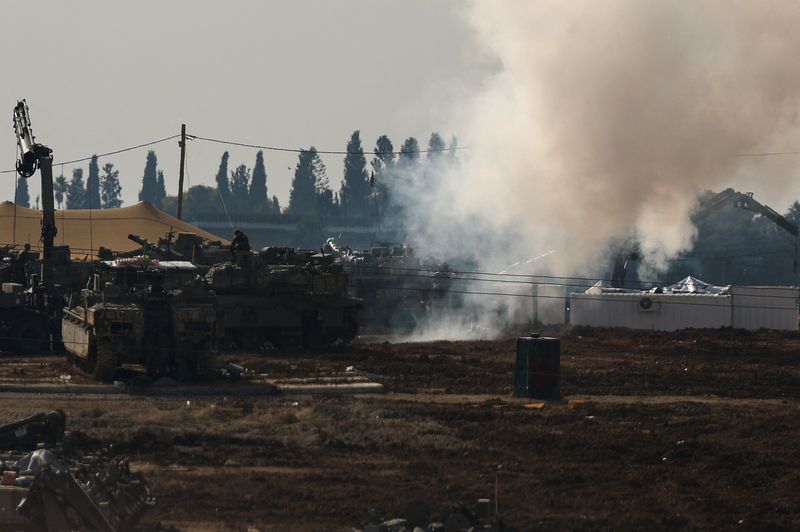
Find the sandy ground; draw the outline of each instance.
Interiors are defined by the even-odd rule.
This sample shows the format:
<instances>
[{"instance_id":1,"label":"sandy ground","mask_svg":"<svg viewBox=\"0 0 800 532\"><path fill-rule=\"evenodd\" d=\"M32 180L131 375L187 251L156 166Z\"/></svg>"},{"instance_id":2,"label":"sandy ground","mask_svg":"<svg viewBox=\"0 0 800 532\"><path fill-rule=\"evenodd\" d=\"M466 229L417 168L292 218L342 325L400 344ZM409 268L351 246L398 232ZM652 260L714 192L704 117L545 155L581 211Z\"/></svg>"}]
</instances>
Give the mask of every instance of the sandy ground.
<instances>
[{"instance_id":1,"label":"sandy ground","mask_svg":"<svg viewBox=\"0 0 800 532\"><path fill-rule=\"evenodd\" d=\"M749 529L800 530L800 334L724 331L688 331L670 334L598 330L576 330L562 333L562 401L527 407L536 401L511 398L514 340L487 342L380 343L356 346L315 356L229 354L224 357L276 378L323 375L354 366L386 385L385 394L341 397L207 397L81 396L73 394L2 394L0 420L11 420L37 411L61 408L68 412L68 427L89 446L112 446L144 472L159 501L141 523L142 530L344 530L366 522L370 508L390 518L398 515L412 498L427 500L435 515L457 504L495 496L504 520L519 530L586 529ZM14 382L86 383L86 379L56 356L8 360L0 383Z\"/></svg>"}]
</instances>

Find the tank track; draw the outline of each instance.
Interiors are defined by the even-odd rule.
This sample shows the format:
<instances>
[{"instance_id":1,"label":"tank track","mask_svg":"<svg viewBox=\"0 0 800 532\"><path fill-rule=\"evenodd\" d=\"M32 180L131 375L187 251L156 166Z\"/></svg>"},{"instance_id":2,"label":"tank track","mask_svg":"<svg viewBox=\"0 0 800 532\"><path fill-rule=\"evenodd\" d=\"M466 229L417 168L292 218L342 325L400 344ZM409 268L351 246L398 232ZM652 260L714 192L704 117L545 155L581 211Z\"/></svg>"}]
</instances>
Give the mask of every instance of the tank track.
<instances>
[{"instance_id":1,"label":"tank track","mask_svg":"<svg viewBox=\"0 0 800 532\"><path fill-rule=\"evenodd\" d=\"M92 370L92 375L94 379L102 381L109 381L113 379L117 366L117 355L113 346L102 343L96 346L94 356L94 366Z\"/></svg>"},{"instance_id":2,"label":"tank track","mask_svg":"<svg viewBox=\"0 0 800 532\"><path fill-rule=\"evenodd\" d=\"M92 375L95 380L105 381L109 381L113 378L117 365L117 358L115 350L112 345L93 345L88 358L76 354L66 349L68 358L78 367L82 370ZM86 326L83 322L71 316L65 316L73 325L84 329L87 333L87 338L92 337L91 328Z\"/></svg>"}]
</instances>

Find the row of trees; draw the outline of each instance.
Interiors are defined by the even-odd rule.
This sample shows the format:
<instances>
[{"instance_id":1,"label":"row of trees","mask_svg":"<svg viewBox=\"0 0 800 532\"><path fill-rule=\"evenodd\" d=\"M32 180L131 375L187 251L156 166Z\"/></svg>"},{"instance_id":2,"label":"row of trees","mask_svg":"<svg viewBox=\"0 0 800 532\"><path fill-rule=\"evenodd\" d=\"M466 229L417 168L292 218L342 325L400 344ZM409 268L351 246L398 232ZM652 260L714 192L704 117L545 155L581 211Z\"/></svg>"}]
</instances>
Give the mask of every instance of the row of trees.
<instances>
[{"instance_id":1,"label":"row of trees","mask_svg":"<svg viewBox=\"0 0 800 532\"><path fill-rule=\"evenodd\" d=\"M277 220L285 216L295 219L342 219L369 224L381 217L399 215L409 190L424 189L441 169L440 162L454 159L456 145L455 138L448 148L439 134L431 134L426 151L422 150L416 138L408 137L397 152L389 136L383 135L377 139L372 160L368 164L359 131L354 131L348 141L343 162L343 179L338 191L332 190L325 165L314 147L299 151L287 207L282 209L277 197L268 195L268 179L263 151L258 151L252 169L244 164L232 166L227 150L222 155L213 186L198 185L190 187L184 196L184 213L187 220L214 219L229 217L240 220ZM112 163L106 163L101 169L95 156L91 159L85 181L83 168L74 168L69 182L63 174L56 179L54 185L55 199L59 208L76 209L118 207L122 205L119 172ZM172 213L176 211L177 197L167 195L164 172L159 169L156 153L150 149L147 154L138 198ZM20 205L31 206L26 179L18 179L15 201ZM423 160L421 152L428 152Z\"/></svg>"},{"instance_id":2,"label":"row of trees","mask_svg":"<svg viewBox=\"0 0 800 532\"><path fill-rule=\"evenodd\" d=\"M73 169L72 177L69 182L62 172L54 181L54 198L59 209L114 208L121 206L122 202L120 197L121 187L119 180L119 171L115 169L112 163L104 164L101 175L97 155L90 159L87 178L84 184L84 175L82 167ZM18 178L15 194L15 203L22 206L31 207L27 179ZM40 198L36 197L36 208Z\"/></svg>"},{"instance_id":3,"label":"row of trees","mask_svg":"<svg viewBox=\"0 0 800 532\"><path fill-rule=\"evenodd\" d=\"M344 162L344 173L339 192L332 192L326 173L326 169L314 147L300 152L293 179L287 211L289 215L358 220L366 223L399 214L404 203L415 193L423 192L444 168L443 162L455 162L456 139L448 148L439 133L433 133L429 139L426 156L423 161L419 143L415 137L406 138L398 153L388 136L382 135L377 139L373 158L368 167L359 131L355 131L348 142Z\"/></svg>"},{"instance_id":4,"label":"row of trees","mask_svg":"<svg viewBox=\"0 0 800 532\"><path fill-rule=\"evenodd\" d=\"M222 219L229 215L237 219L271 219L280 218L281 208L277 196L269 197L267 187L267 174L263 151L257 151L255 165L251 168L244 164L240 164L231 169L230 156L226 150L222 155L218 169L214 179L215 186L196 185L189 188L184 195L183 213L185 218L189 220ZM168 212L175 214L177 207L177 197L167 196L154 203Z\"/></svg>"},{"instance_id":5,"label":"row of trees","mask_svg":"<svg viewBox=\"0 0 800 532\"><path fill-rule=\"evenodd\" d=\"M447 146L439 134L432 133L426 150L421 149L420 144L415 137L408 137L397 151L388 136L383 135L377 139L372 160L368 163L359 131L354 131L347 144L343 164L343 177L339 191L332 190L327 173L327 169L315 147L300 150L293 177L288 204L283 210L276 196L269 197L267 183L268 179L263 152L258 151L253 169L244 164L232 166L227 150L222 155L213 186L198 185L190 187L184 196L183 212L187 220L223 219L280 221L285 218L313 223L314 220L346 220L355 224L371 224L380 218L385 219L401 215L404 202L409 200L413 191L423 191L443 168L443 163L455 161L456 140ZM140 199L146 199L174 214L176 210L177 198L170 196L147 197L140 195ZM142 191L149 190L152 186L143 181Z\"/></svg>"}]
</instances>

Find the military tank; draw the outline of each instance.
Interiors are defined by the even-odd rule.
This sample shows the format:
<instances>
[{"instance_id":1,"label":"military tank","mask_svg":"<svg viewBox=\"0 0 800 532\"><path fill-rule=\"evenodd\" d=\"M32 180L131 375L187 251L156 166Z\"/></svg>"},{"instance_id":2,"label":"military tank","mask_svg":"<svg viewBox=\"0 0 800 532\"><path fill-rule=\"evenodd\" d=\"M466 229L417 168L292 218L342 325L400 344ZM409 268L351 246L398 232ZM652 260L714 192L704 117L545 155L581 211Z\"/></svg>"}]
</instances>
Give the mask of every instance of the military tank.
<instances>
[{"instance_id":1,"label":"military tank","mask_svg":"<svg viewBox=\"0 0 800 532\"><path fill-rule=\"evenodd\" d=\"M224 313L225 338L239 347L251 349L269 345L277 348L294 347L317 349L337 344L347 344L358 334L358 312L363 306L361 300L347 296L347 274L339 267L332 264L331 259L312 251L298 251L291 248L265 248L258 252L239 252L234 260L211 265L205 276L206 283L215 293L218 306Z\"/></svg>"},{"instance_id":2,"label":"military tank","mask_svg":"<svg viewBox=\"0 0 800 532\"><path fill-rule=\"evenodd\" d=\"M17 354L33 354L47 351L49 347L51 334L51 323L49 315L44 311L34 307L30 301L32 293L24 291L23 285L18 283L3 282L0 294L0 336L2 344L2 350Z\"/></svg>"},{"instance_id":3,"label":"military tank","mask_svg":"<svg viewBox=\"0 0 800 532\"><path fill-rule=\"evenodd\" d=\"M110 380L120 364L138 364L144 366L148 375L152 377L171 375L182 381L207 380L213 376L221 319L211 292L200 282L195 265L182 261L167 261L138 257L98 262L89 287L71 297L62 320L62 340L68 356L99 380Z\"/></svg>"},{"instance_id":4,"label":"military tank","mask_svg":"<svg viewBox=\"0 0 800 532\"><path fill-rule=\"evenodd\" d=\"M351 296L363 299L369 311L365 321L367 325L413 328L436 314L461 307L459 294L449 292L453 274L446 262L422 261L415 255L412 247L385 242L376 242L367 250L353 250L341 247L331 237L323 246L323 250L335 257L335 262L340 265L347 274L349 280L348 291Z\"/></svg>"}]
</instances>

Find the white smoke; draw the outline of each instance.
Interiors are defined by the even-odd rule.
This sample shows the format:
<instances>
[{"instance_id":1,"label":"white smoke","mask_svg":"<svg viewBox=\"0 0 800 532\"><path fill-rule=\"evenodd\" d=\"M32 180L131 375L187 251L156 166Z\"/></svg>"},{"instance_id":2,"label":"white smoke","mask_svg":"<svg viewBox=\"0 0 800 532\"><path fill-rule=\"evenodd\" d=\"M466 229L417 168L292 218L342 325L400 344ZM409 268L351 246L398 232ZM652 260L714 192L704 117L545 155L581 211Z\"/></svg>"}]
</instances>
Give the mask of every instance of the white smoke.
<instances>
[{"instance_id":1,"label":"white smoke","mask_svg":"<svg viewBox=\"0 0 800 532\"><path fill-rule=\"evenodd\" d=\"M608 0L604 2L548 0L523 1L474 0L465 15L479 45L498 59L500 70L467 100L454 104L451 127L470 150L461 153L461 165L443 176L419 198L409 216L418 248L446 255L474 246L487 270L555 248L550 270L560 275L600 272L600 257L614 238L631 237L639 240L650 263L660 268L666 259L690 247L696 230L688 219L699 190L726 188L734 177L752 172L740 154L758 151L795 132L800 99L800 4L789 1L709 1ZM784 185L758 180L762 190Z\"/></svg>"}]
</instances>

